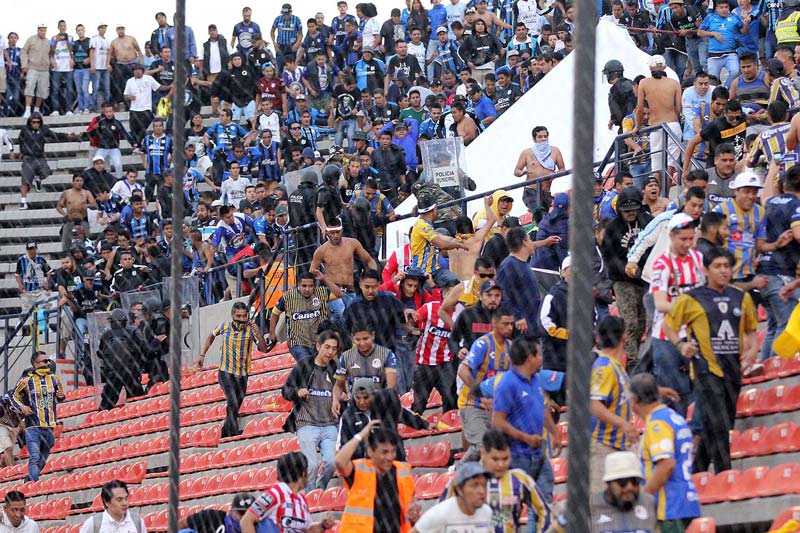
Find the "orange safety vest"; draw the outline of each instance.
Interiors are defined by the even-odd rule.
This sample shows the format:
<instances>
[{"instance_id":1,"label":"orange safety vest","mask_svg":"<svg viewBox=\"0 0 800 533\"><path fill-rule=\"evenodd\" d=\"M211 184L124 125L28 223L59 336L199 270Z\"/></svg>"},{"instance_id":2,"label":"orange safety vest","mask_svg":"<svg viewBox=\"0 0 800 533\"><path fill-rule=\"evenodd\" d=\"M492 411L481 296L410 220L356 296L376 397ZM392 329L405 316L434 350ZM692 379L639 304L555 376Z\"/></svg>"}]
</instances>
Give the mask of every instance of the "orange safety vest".
<instances>
[{"instance_id":1,"label":"orange safety vest","mask_svg":"<svg viewBox=\"0 0 800 533\"><path fill-rule=\"evenodd\" d=\"M273 265L267 273L263 274L264 284L266 292L266 305L267 309L273 309L283 294L284 276L286 271L282 265ZM289 266L288 273L288 284L289 288L293 288L296 282L295 277L295 269ZM261 312L261 307L263 295L259 295L253 303L252 307L257 312Z\"/></svg>"},{"instance_id":2,"label":"orange safety vest","mask_svg":"<svg viewBox=\"0 0 800 533\"><path fill-rule=\"evenodd\" d=\"M349 488L348 496L345 508L341 518L340 531L351 533L372 533L374 529L374 505L376 494L377 480L375 468L370 460L366 459L353 460L354 470L353 486ZM413 480L410 467L407 463L394 461L397 473L397 479L401 516L401 533L409 533L412 527L406 518L407 508L413 500L414 490Z\"/></svg>"}]
</instances>

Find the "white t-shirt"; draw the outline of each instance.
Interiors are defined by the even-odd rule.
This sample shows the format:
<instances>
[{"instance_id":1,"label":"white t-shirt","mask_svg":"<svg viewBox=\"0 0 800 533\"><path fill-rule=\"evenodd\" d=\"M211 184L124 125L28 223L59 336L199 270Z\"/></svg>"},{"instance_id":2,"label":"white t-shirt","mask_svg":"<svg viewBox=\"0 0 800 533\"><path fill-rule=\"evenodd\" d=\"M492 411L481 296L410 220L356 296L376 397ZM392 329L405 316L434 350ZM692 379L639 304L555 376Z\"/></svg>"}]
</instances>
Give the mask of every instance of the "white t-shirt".
<instances>
[{"instance_id":1,"label":"white t-shirt","mask_svg":"<svg viewBox=\"0 0 800 533\"><path fill-rule=\"evenodd\" d=\"M73 69L70 63L72 56L69 48L69 44L67 40L55 41L54 52L54 60L56 64L56 72L71 72ZM71 38L69 38L71 42Z\"/></svg>"},{"instance_id":2,"label":"white t-shirt","mask_svg":"<svg viewBox=\"0 0 800 533\"><path fill-rule=\"evenodd\" d=\"M408 53L416 57L422 70L425 71L426 51L426 45L421 42L416 45L410 42L409 41L408 45Z\"/></svg>"},{"instance_id":3,"label":"white t-shirt","mask_svg":"<svg viewBox=\"0 0 800 533\"><path fill-rule=\"evenodd\" d=\"M144 74L139 79L131 78L127 80L124 91L124 96L135 96L135 99L131 101L130 111L150 111L152 108L152 92L160 89L161 85L151 76Z\"/></svg>"},{"instance_id":4,"label":"white t-shirt","mask_svg":"<svg viewBox=\"0 0 800 533\"><path fill-rule=\"evenodd\" d=\"M363 42L365 46L369 45L371 47L374 42L376 35L380 35L380 23L378 22L377 17L372 17L366 21L362 34L363 38Z\"/></svg>"},{"instance_id":5,"label":"white t-shirt","mask_svg":"<svg viewBox=\"0 0 800 533\"><path fill-rule=\"evenodd\" d=\"M249 179L241 176L235 180L230 178L222 182L221 189L221 197L225 205L231 205L238 209L240 201L245 198L245 189L251 184Z\"/></svg>"},{"instance_id":6,"label":"white t-shirt","mask_svg":"<svg viewBox=\"0 0 800 533\"><path fill-rule=\"evenodd\" d=\"M262 112L257 119L257 129L259 133L259 138L261 130L270 130L272 133L274 141L280 144L281 140L280 134L281 118L274 110L269 116Z\"/></svg>"},{"instance_id":7,"label":"white t-shirt","mask_svg":"<svg viewBox=\"0 0 800 533\"><path fill-rule=\"evenodd\" d=\"M137 529L129 510L122 522L116 522L105 510L102 514L100 533L137 533ZM94 522L95 518L93 514L82 525L79 533L92 533L94 530ZM140 518L140 528L143 533L147 531L144 521Z\"/></svg>"},{"instance_id":8,"label":"white t-shirt","mask_svg":"<svg viewBox=\"0 0 800 533\"><path fill-rule=\"evenodd\" d=\"M7 49L7 43L5 39L1 34L0 36L0 67L4 67L5 63L3 51Z\"/></svg>"},{"instance_id":9,"label":"white t-shirt","mask_svg":"<svg viewBox=\"0 0 800 533\"><path fill-rule=\"evenodd\" d=\"M109 40L99 35L96 35L90 39L90 49L94 49L94 58L92 66L97 70L107 70L107 63L110 45Z\"/></svg>"},{"instance_id":10,"label":"white t-shirt","mask_svg":"<svg viewBox=\"0 0 800 533\"><path fill-rule=\"evenodd\" d=\"M40 529L37 522L25 516L18 527L13 526L8 518L2 510L0 510L0 532L5 533L39 533Z\"/></svg>"},{"instance_id":11,"label":"white t-shirt","mask_svg":"<svg viewBox=\"0 0 800 533\"><path fill-rule=\"evenodd\" d=\"M120 179L112 186L111 193L119 196L122 200L127 201L131 196L134 192L138 191L143 192L143 186L137 182L133 185L129 184L126 179Z\"/></svg>"},{"instance_id":12,"label":"white t-shirt","mask_svg":"<svg viewBox=\"0 0 800 533\"><path fill-rule=\"evenodd\" d=\"M413 527L420 533L493 533L492 518L492 509L486 503L470 516L466 515L459 509L456 497L451 497L427 510Z\"/></svg>"}]
</instances>

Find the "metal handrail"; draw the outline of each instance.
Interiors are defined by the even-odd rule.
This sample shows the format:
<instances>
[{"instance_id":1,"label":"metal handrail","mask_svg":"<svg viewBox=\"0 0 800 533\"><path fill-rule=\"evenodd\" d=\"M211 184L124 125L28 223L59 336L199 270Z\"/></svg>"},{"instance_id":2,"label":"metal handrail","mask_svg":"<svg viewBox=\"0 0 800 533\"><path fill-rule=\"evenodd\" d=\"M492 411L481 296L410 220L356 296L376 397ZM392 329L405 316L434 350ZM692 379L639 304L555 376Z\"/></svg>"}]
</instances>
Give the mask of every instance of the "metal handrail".
<instances>
[{"instance_id":1,"label":"metal handrail","mask_svg":"<svg viewBox=\"0 0 800 533\"><path fill-rule=\"evenodd\" d=\"M33 317L31 325L32 340L38 327L38 317L35 316L35 311L44 304L57 300L59 296L53 296L36 302L29 308L27 312L3 316L2 319L6 324L5 331L8 332L8 325L11 320L18 319L17 324L11 332L5 337L1 351L3 355L3 374L4 390L8 390L9 384L9 370L12 363L10 361L11 356L10 349L10 343L20 332L27 322L28 318ZM27 346L23 346L13 363L17 362ZM31 345L35 349L35 343L31 341ZM48 313L53 311L44 311Z\"/></svg>"}]
</instances>

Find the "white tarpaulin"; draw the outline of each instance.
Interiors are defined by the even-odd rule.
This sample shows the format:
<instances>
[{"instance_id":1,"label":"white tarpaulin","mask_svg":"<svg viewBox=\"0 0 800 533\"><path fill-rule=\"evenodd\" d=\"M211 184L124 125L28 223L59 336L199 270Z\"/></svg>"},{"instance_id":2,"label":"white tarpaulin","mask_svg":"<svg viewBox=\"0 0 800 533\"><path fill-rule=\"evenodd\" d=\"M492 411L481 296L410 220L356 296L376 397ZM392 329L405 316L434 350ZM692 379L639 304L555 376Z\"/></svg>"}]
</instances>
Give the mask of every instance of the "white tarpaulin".
<instances>
[{"instance_id":1,"label":"white tarpaulin","mask_svg":"<svg viewBox=\"0 0 800 533\"><path fill-rule=\"evenodd\" d=\"M532 146L531 129L541 124L549 129L551 145L560 148L567 168L571 168L574 149L572 144L574 81L574 56L568 55L562 62L529 91L472 143L465 150L470 177L476 182L477 190L468 194L486 191L518 182L522 179L514 176L513 171L521 151ZM593 160L600 161L616 137L616 128L609 130L607 125L609 119L608 94L610 87L602 73L603 65L612 58L621 61L625 67L625 77L632 79L639 75L649 75L649 55L639 50L631 40L627 31L608 21L600 21L597 26L595 76L596 80L594 129L595 137ZM413 220L406 220L389 225L387 235L389 253L405 242ZM513 214L521 214L526 209L522 201L522 188L509 192L516 199ZM570 189L571 177L554 180L551 190L556 192ZM413 195L395 209L398 214L408 214L416 203ZM482 206L474 202L469 209L470 215ZM671 69L668 76L677 79Z\"/></svg>"}]
</instances>

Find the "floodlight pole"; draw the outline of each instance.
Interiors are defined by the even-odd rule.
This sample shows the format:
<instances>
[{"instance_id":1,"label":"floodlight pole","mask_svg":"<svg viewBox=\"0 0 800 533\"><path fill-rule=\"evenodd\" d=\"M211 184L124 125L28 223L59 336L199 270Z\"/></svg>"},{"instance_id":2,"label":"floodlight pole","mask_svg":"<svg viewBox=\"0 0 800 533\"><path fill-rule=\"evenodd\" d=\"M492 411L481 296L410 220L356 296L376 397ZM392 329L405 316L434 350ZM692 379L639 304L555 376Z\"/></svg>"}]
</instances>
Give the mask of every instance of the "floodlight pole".
<instances>
[{"instance_id":1,"label":"floodlight pole","mask_svg":"<svg viewBox=\"0 0 800 533\"><path fill-rule=\"evenodd\" d=\"M597 18L596 0L579 0L576 5L576 45L574 51L575 80L573 102L573 165L571 210L569 221L571 268L568 296L568 326L569 336L567 352L568 367L567 378L570 423L567 492L567 532L572 533L584 533L589 530L590 425L589 396L593 329L594 309L592 263L595 246L593 236L593 170L595 99L595 38Z\"/></svg>"}]
</instances>

